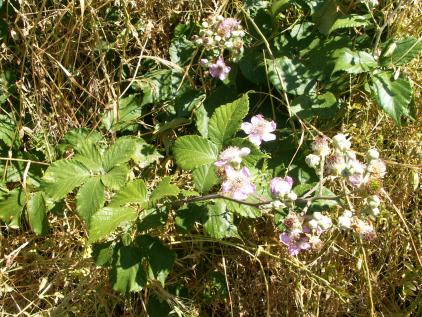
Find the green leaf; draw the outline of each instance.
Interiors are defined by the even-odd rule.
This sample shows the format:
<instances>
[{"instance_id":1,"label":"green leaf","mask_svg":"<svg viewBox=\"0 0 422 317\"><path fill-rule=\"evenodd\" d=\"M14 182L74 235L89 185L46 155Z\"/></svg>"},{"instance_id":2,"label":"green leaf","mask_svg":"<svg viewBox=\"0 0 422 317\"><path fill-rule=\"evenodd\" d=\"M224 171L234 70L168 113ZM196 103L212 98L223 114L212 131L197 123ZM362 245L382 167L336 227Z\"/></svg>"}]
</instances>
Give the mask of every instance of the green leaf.
<instances>
[{"instance_id":1,"label":"green leaf","mask_svg":"<svg viewBox=\"0 0 422 317\"><path fill-rule=\"evenodd\" d=\"M351 14L344 17L338 18L331 27L328 32L328 34L332 33L333 31L344 28L359 27L366 27L370 25L371 25L370 19L370 15L363 15Z\"/></svg>"},{"instance_id":2,"label":"green leaf","mask_svg":"<svg viewBox=\"0 0 422 317\"><path fill-rule=\"evenodd\" d=\"M409 81L400 77L396 80L393 79L393 73L389 71L384 71L373 76L371 88L372 95L383 110L393 118L399 126L401 123L401 115L409 116L409 107L412 97L412 87Z\"/></svg>"},{"instance_id":3,"label":"green leaf","mask_svg":"<svg viewBox=\"0 0 422 317\"><path fill-rule=\"evenodd\" d=\"M171 178L167 176L168 177L164 177L154 190L151 195L150 200L154 203L162 199L163 198L171 196L177 196L180 192L180 190L176 185L170 184Z\"/></svg>"},{"instance_id":4,"label":"green leaf","mask_svg":"<svg viewBox=\"0 0 422 317\"><path fill-rule=\"evenodd\" d=\"M143 114L144 105L143 102L143 98L141 94L133 94L123 98L120 98L119 103L118 114L116 111L110 110L106 112L103 118L103 123L105 128L109 131L120 131L131 128Z\"/></svg>"},{"instance_id":5,"label":"green leaf","mask_svg":"<svg viewBox=\"0 0 422 317\"><path fill-rule=\"evenodd\" d=\"M393 40L389 41L383 50L380 59L380 63L384 66L393 65L397 65L395 66L406 64L418 57L418 56L422 50L422 38L417 39L411 36L395 41Z\"/></svg>"},{"instance_id":6,"label":"green leaf","mask_svg":"<svg viewBox=\"0 0 422 317\"><path fill-rule=\"evenodd\" d=\"M175 63L181 66L188 64L192 59L196 50L196 46L193 42L189 40L184 36L180 36L173 39L170 46L169 50L170 60Z\"/></svg>"},{"instance_id":7,"label":"green leaf","mask_svg":"<svg viewBox=\"0 0 422 317\"><path fill-rule=\"evenodd\" d=\"M316 79L310 76L306 67L300 61L291 59L285 56L271 60L267 60L268 70L268 74L270 81L277 89L286 91L292 94L299 95L308 94L316 90Z\"/></svg>"},{"instance_id":8,"label":"green leaf","mask_svg":"<svg viewBox=\"0 0 422 317\"><path fill-rule=\"evenodd\" d=\"M313 12L312 17L314 22L316 22L319 28L320 32L325 35L329 34L332 27L337 19L341 14L338 9L340 6L337 0L325 0L321 1L317 0L318 1L309 1L309 4Z\"/></svg>"},{"instance_id":9,"label":"green leaf","mask_svg":"<svg viewBox=\"0 0 422 317\"><path fill-rule=\"evenodd\" d=\"M136 143L137 145L134 154L132 158L137 165L142 168L144 168L157 161L161 158L163 157L157 150L154 146L147 143L144 140L140 139L136 139Z\"/></svg>"},{"instance_id":10,"label":"green leaf","mask_svg":"<svg viewBox=\"0 0 422 317\"><path fill-rule=\"evenodd\" d=\"M204 206L195 204L189 204L188 206L181 208L176 211L175 224L176 227L179 232L186 233L190 231L193 227L195 223L201 221L206 222L208 215L208 211Z\"/></svg>"},{"instance_id":11,"label":"green leaf","mask_svg":"<svg viewBox=\"0 0 422 317\"><path fill-rule=\"evenodd\" d=\"M335 116L339 108L339 104L336 99L334 95L330 92L325 93L317 96L311 95L310 96L306 95L299 96L293 100L292 104L290 109L292 113L296 115L302 119L312 119L317 116L322 119L329 119Z\"/></svg>"},{"instance_id":12,"label":"green leaf","mask_svg":"<svg viewBox=\"0 0 422 317\"><path fill-rule=\"evenodd\" d=\"M314 200L309 208L309 212L314 212L318 211L319 212L327 210L334 207L338 205L338 201L333 199L317 199L319 200ZM327 197L335 197L336 195L329 189L325 187L323 187L322 192L322 196Z\"/></svg>"},{"instance_id":13,"label":"green leaf","mask_svg":"<svg viewBox=\"0 0 422 317\"><path fill-rule=\"evenodd\" d=\"M264 60L264 56L263 52L253 48L249 48L251 49L246 49L242 58L239 62L239 66L242 73L244 77L253 83L258 84L266 83L267 78L266 73Z\"/></svg>"},{"instance_id":14,"label":"green leaf","mask_svg":"<svg viewBox=\"0 0 422 317\"><path fill-rule=\"evenodd\" d=\"M92 245L92 251L91 255L94 260L96 265L99 266L103 267L108 265L111 261L113 256L113 246L112 242L108 242L100 243L96 243Z\"/></svg>"},{"instance_id":15,"label":"green leaf","mask_svg":"<svg viewBox=\"0 0 422 317\"><path fill-rule=\"evenodd\" d=\"M121 187L126 183L129 172L129 168L127 166L123 165L119 165L114 167L106 174L101 176L101 179L105 186L115 190L117 190Z\"/></svg>"},{"instance_id":16,"label":"green leaf","mask_svg":"<svg viewBox=\"0 0 422 317\"><path fill-rule=\"evenodd\" d=\"M78 150L78 154L74 156L74 160L79 162L83 164L88 170L95 172L99 172L103 171L101 154L95 144L90 143L92 142L83 141L81 145L79 146Z\"/></svg>"},{"instance_id":17,"label":"green leaf","mask_svg":"<svg viewBox=\"0 0 422 317\"><path fill-rule=\"evenodd\" d=\"M204 165L197 168L192 172L192 178L196 189L201 193L207 193L214 185L218 184L219 180L216 174L215 168L214 164L207 164L209 165Z\"/></svg>"},{"instance_id":18,"label":"green leaf","mask_svg":"<svg viewBox=\"0 0 422 317\"><path fill-rule=\"evenodd\" d=\"M233 223L233 216L226 208L226 204L222 201L216 201L215 204L211 204L207 205L208 213L208 218L203 225L205 232L212 237L217 239L221 239L231 237L239 237L237 230L237 228Z\"/></svg>"},{"instance_id":19,"label":"green leaf","mask_svg":"<svg viewBox=\"0 0 422 317\"><path fill-rule=\"evenodd\" d=\"M60 143L57 147L59 153L63 154L69 149L74 149L78 153L81 146L87 143L95 144L103 140L103 137L101 133L84 128L77 128L79 129L74 129L66 133Z\"/></svg>"},{"instance_id":20,"label":"green leaf","mask_svg":"<svg viewBox=\"0 0 422 317\"><path fill-rule=\"evenodd\" d=\"M249 109L249 99L247 94L244 94L242 97L232 102L217 108L210 119L208 129L208 135L211 141L218 145L221 148L223 144L233 137L240 128L242 121L248 113Z\"/></svg>"},{"instance_id":21,"label":"green leaf","mask_svg":"<svg viewBox=\"0 0 422 317\"><path fill-rule=\"evenodd\" d=\"M121 189L112 199L109 205L113 207L118 207L122 206L126 204L139 204L143 206L148 200L148 193L147 189L143 180L139 179L133 181L126 184L126 186Z\"/></svg>"},{"instance_id":22,"label":"green leaf","mask_svg":"<svg viewBox=\"0 0 422 317\"><path fill-rule=\"evenodd\" d=\"M114 167L120 164L127 163L134 155L137 145L136 139L130 138L126 138L122 137L117 139L115 143L108 148L104 155L103 165L106 171L110 171Z\"/></svg>"},{"instance_id":23,"label":"green leaf","mask_svg":"<svg viewBox=\"0 0 422 317\"><path fill-rule=\"evenodd\" d=\"M208 136L208 126L209 120L207 110L206 110L204 105L201 105L201 106L194 110L195 120L195 124L197 128L199 133L205 138L209 137Z\"/></svg>"},{"instance_id":24,"label":"green leaf","mask_svg":"<svg viewBox=\"0 0 422 317\"><path fill-rule=\"evenodd\" d=\"M26 197L25 192L17 188L7 193L0 201L0 220L4 221L10 227L16 229L20 228L20 222L21 214L26 202Z\"/></svg>"},{"instance_id":25,"label":"green leaf","mask_svg":"<svg viewBox=\"0 0 422 317\"><path fill-rule=\"evenodd\" d=\"M291 1L292 0L273 0L272 2L271 11L274 16L276 15L288 6Z\"/></svg>"},{"instance_id":26,"label":"green leaf","mask_svg":"<svg viewBox=\"0 0 422 317\"><path fill-rule=\"evenodd\" d=\"M159 281L164 288L165 280L170 272L174 263L176 259L176 254L162 243L160 239L152 237L148 235L141 235L137 240L143 255L147 259L148 263L148 267L149 275L154 279Z\"/></svg>"},{"instance_id":27,"label":"green leaf","mask_svg":"<svg viewBox=\"0 0 422 317\"><path fill-rule=\"evenodd\" d=\"M226 200L225 202L227 209L228 210L243 217L250 218L257 218L261 216L262 216L262 212L257 208L250 206L249 206L242 204L237 203L232 201Z\"/></svg>"},{"instance_id":28,"label":"green leaf","mask_svg":"<svg viewBox=\"0 0 422 317\"><path fill-rule=\"evenodd\" d=\"M43 178L44 181L43 188L46 193L50 197L55 201L59 200L63 198L75 188L79 186L92 176L89 171L79 162L71 160L59 160L50 165L45 174Z\"/></svg>"},{"instance_id":29,"label":"green leaf","mask_svg":"<svg viewBox=\"0 0 422 317\"><path fill-rule=\"evenodd\" d=\"M137 226L137 231L142 232L152 229L163 227L166 223L168 216L168 210L169 209L164 206L163 207L144 210L140 215Z\"/></svg>"},{"instance_id":30,"label":"green leaf","mask_svg":"<svg viewBox=\"0 0 422 317\"><path fill-rule=\"evenodd\" d=\"M217 160L218 154L218 150L216 145L202 137L194 135L188 136L182 136L177 139L173 148L173 152L175 157L176 163L183 169L193 169L203 165L213 163Z\"/></svg>"},{"instance_id":31,"label":"green leaf","mask_svg":"<svg viewBox=\"0 0 422 317\"><path fill-rule=\"evenodd\" d=\"M120 226L127 222L131 222L135 221L138 215L137 211L132 208L126 207L112 207L108 206L110 207L105 207L97 211L91 218L89 229L89 240L91 243L97 241L106 237L113 232Z\"/></svg>"},{"instance_id":32,"label":"green leaf","mask_svg":"<svg viewBox=\"0 0 422 317\"><path fill-rule=\"evenodd\" d=\"M77 194L76 199L77 210L78 214L82 217L88 225L92 216L92 215L104 205L105 199L104 185L103 184L100 177L92 177L81 186Z\"/></svg>"},{"instance_id":33,"label":"green leaf","mask_svg":"<svg viewBox=\"0 0 422 317\"><path fill-rule=\"evenodd\" d=\"M2 140L7 146L11 147L15 141L16 137L17 137L16 130L16 126L14 122L10 117L6 115L0 114L0 140Z\"/></svg>"},{"instance_id":34,"label":"green leaf","mask_svg":"<svg viewBox=\"0 0 422 317\"><path fill-rule=\"evenodd\" d=\"M352 51L348 48L344 48L340 52L336 61L334 69L332 73L334 73L337 71L345 71L350 74L357 74L370 71L376 68L378 64L374 57L370 54L366 52L362 51L358 52L356 51Z\"/></svg>"},{"instance_id":35,"label":"green leaf","mask_svg":"<svg viewBox=\"0 0 422 317\"><path fill-rule=\"evenodd\" d=\"M42 192L38 192L33 194L32 194L27 206L28 221L31 227L32 231L38 235L42 235L48 233L48 225L47 210L45 200Z\"/></svg>"},{"instance_id":36,"label":"green leaf","mask_svg":"<svg viewBox=\"0 0 422 317\"><path fill-rule=\"evenodd\" d=\"M115 251L113 256L112 269L110 272L110 279L113 289L123 294L125 294L142 290L145 286L147 282L147 277L146 273L141 265L142 254L140 249L133 245L125 246L121 243L115 247Z\"/></svg>"}]
</instances>

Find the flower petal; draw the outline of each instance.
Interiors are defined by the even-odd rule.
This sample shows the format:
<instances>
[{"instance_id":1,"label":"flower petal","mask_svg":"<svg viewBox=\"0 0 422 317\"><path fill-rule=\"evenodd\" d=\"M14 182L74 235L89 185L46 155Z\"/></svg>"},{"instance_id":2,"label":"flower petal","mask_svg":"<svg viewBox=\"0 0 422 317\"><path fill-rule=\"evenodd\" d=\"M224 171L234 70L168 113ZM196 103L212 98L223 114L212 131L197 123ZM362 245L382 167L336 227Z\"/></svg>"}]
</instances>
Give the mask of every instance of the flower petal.
<instances>
[{"instance_id":1,"label":"flower petal","mask_svg":"<svg viewBox=\"0 0 422 317\"><path fill-rule=\"evenodd\" d=\"M250 134L251 133L253 129L253 125L252 124L248 122L245 122L241 124L241 128L246 134Z\"/></svg>"}]
</instances>

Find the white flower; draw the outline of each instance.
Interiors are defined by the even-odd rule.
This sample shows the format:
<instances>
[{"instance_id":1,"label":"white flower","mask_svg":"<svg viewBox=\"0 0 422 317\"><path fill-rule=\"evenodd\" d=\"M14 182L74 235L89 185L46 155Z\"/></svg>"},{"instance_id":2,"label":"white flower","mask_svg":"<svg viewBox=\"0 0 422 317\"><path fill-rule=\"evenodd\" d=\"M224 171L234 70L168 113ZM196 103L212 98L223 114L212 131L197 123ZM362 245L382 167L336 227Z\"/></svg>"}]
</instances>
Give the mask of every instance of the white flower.
<instances>
[{"instance_id":1,"label":"white flower","mask_svg":"<svg viewBox=\"0 0 422 317\"><path fill-rule=\"evenodd\" d=\"M241 162L243 157L247 156L250 152L250 149L246 147L240 148L233 146L226 148L222 153L221 151L221 153L218 161L213 164L218 167L222 167L228 164L232 164L234 167L238 168Z\"/></svg>"},{"instance_id":2,"label":"white flower","mask_svg":"<svg viewBox=\"0 0 422 317\"><path fill-rule=\"evenodd\" d=\"M268 141L275 140L276 138L275 134L271 133L276 130L276 125L274 121L269 121L265 120L263 116L259 114L251 118L251 122L246 122L242 123L241 128L248 136L249 140L254 144L258 146L260 145L262 141Z\"/></svg>"},{"instance_id":3,"label":"white flower","mask_svg":"<svg viewBox=\"0 0 422 317\"><path fill-rule=\"evenodd\" d=\"M320 156L314 154L310 154L306 156L305 161L308 166L312 168L317 168L319 165L321 160Z\"/></svg>"},{"instance_id":4,"label":"white flower","mask_svg":"<svg viewBox=\"0 0 422 317\"><path fill-rule=\"evenodd\" d=\"M383 178L385 176L386 172L386 167L385 163L381 160L380 159L377 159L370 161L367 168L370 173L377 177Z\"/></svg>"},{"instance_id":5,"label":"white flower","mask_svg":"<svg viewBox=\"0 0 422 317\"><path fill-rule=\"evenodd\" d=\"M338 134L333 137L333 142L335 147L339 150L343 152L349 150L351 146L351 142L347 139L346 135L342 134Z\"/></svg>"},{"instance_id":6,"label":"white flower","mask_svg":"<svg viewBox=\"0 0 422 317\"><path fill-rule=\"evenodd\" d=\"M342 229L350 229L352 222L352 221L351 217L349 217L343 214L344 215L339 216L338 219L338 226Z\"/></svg>"},{"instance_id":7,"label":"white flower","mask_svg":"<svg viewBox=\"0 0 422 317\"><path fill-rule=\"evenodd\" d=\"M327 230L332 226L332 222L331 218L330 218L326 216L322 216L322 217L318 222L319 228L320 226L322 230Z\"/></svg>"}]
</instances>

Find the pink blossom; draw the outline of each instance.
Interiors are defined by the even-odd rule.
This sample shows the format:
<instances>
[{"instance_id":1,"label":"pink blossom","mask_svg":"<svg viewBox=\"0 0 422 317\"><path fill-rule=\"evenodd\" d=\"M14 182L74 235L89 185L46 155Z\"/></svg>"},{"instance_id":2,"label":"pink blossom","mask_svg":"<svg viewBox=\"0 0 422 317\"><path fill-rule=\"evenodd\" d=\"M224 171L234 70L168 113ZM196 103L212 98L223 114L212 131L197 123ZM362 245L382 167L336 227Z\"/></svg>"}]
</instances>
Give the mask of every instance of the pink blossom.
<instances>
[{"instance_id":1,"label":"pink blossom","mask_svg":"<svg viewBox=\"0 0 422 317\"><path fill-rule=\"evenodd\" d=\"M224 37L227 38L231 37L233 31L239 28L240 24L240 21L233 18L227 18L223 20L222 20L218 27L218 31L217 29L218 34L219 34Z\"/></svg>"},{"instance_id":2,"label":"pink blossom","mask_svg":"<svg viewBox=\"0 0 422 317\"><path fill-rule=\"evenodd\" d=\"M300 234L299 235L285 232L281 234L280 235L280 241L287 246L288 246L288 250L291 256L297 256L301 250L306 250L310 248L311 246L309 242L309 238L307 236Z\"/></svg>"},{"instance_id":3,"label":"pink blossom","mask_svg":"<svg viewBox=\"0 0 422 317\"><path fill-rule=\"evenodd\" d=\"M268 121L264 119L262 115L259 114L251 118L251 122L246 122L242 123L241 128L249 137L249 140L254 144L258 146L260 145L262 141L269 141L277 139L274 133L270 133L276 131L276 125L274 121Z\"/></svg>"},{"instance_id":4,"label":"pink blossom","mask_svg":"<svg viewBox=\"0 0 422 317\"><path fill-rule=\"evenodd\" d=\"M250 149L246 147L241 148L241 149L237 147L228 147L227 149L222 152L221 153L217 162L215 162L215 166L220 167L226 166L227 164L231 164L238 165L241 163L242 157L246 156L250 153Z\"/></svg>"},{"instance_id":5,"label":"pink blossom","mask_svg":"<svg viewBox=\"0 0 422 317\"><path fill-rule=\"evenodd\" d=\"M293 185L293 180L291 177L287 176L283 179L279 177L276 177L270 181L270 189L271 193L275 196L284 196L288 194L291 190Z\"/></svg>"},{"instance_id":6,"label":"pink blossom","mask_svg":"<svg viewBox=\"0 0 422 317\"><path fill-rule=\"evenodd\" d=\"M212 77L214 78L218 78L223 81L224 80L226 79L228 73L230 72L231 68L225 64L224 59L221 57L219 57L215 63L209 65L209 72Z\"/></svg>"},{"instance_id":7,"label":"pink blossom","mask_svg":"<svg viewBox=\"0 0 422 317\"><path fill-rule=\"evenodd\" d=\"M239 170L234 169L231 165L226 165L225 168L226 180L223 182L222 187L223 192L228 193L235 199L242 200L246 199L248 195L255 192L255 186L251 183L249 170L245 167Z\"/></svg>"}]
</instances>

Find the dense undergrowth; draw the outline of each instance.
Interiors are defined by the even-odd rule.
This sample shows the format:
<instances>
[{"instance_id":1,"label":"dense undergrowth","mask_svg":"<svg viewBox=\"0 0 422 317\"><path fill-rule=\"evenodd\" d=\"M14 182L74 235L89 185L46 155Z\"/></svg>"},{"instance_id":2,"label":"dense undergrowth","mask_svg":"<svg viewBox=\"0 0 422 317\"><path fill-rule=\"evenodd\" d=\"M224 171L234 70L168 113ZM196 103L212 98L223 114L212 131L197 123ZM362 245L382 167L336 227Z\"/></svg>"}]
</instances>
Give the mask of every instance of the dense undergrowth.
<instances>
[{"instance_id":1,"label":"dense undergrowth","mask_svg":"<svg viewBox=\"0 0 422 317\"><path fill-rule=\"evenodd\" d=\"M420 316L422 312L422 231L419 175L422 167L422 132L420 128L422 8L418 1L343 1L327 0L219 1L50 1L0 1L0 90L0 169L3 175L0 184L0 310L2 316L390 316Z\"/></svg>"}]
</instances>

